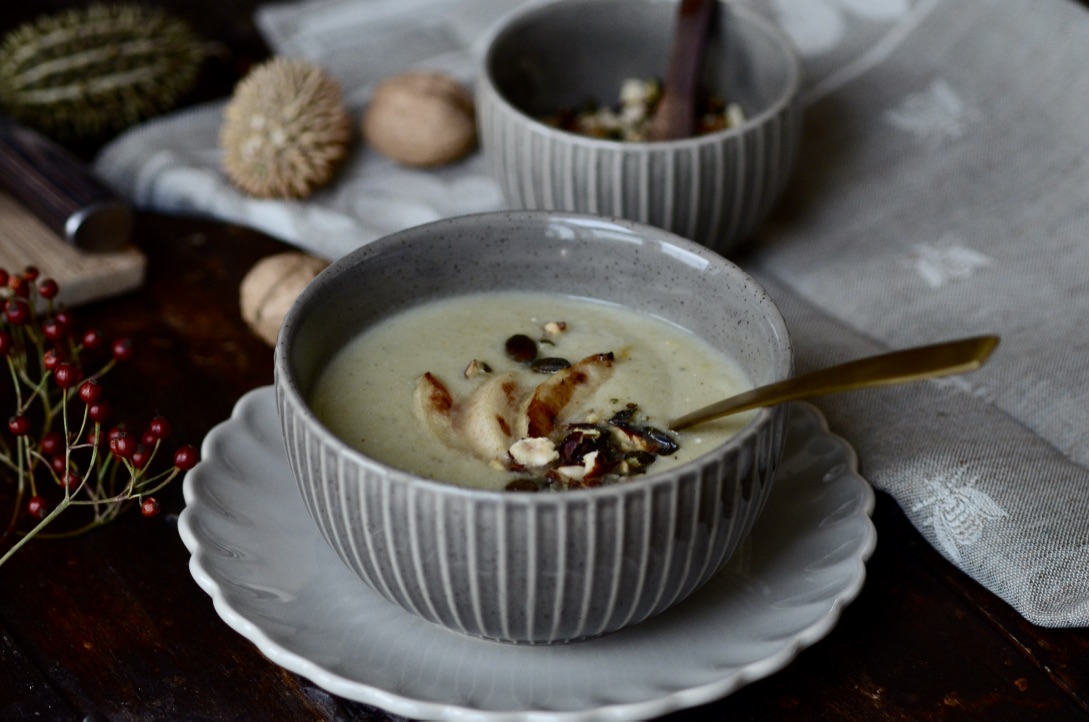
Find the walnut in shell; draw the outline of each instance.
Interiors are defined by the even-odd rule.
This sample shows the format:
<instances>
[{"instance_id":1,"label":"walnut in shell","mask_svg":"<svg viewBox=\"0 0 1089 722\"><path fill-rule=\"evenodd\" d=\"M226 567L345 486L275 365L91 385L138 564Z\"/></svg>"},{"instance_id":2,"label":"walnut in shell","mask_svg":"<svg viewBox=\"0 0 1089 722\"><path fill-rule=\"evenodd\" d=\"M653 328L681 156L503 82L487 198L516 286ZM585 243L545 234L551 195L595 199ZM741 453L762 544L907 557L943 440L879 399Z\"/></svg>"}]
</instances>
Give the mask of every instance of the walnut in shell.
<instances>
[{"instance_id":1,"label":"walnut in shell","mask_svg":"<svg viewBox=\"0 0 1089 722\"><path fill-rule=\"evenodd\" d=\"M386 78L376 89L363 115L362 129L366 141L380 153L406 166L426 167L447 164L462 158L475 148L477 140L474 104L471 93L455 79L440 72L411 71Z\"/></svg>"},{"instance_id":2,"label":"walnut in shell","mask_svg":"<svg viewBox=\"0 0 1089 722\"><path fill-rule=\"evenodd\" d=\"M347 152L351 137L351 120L344 106L339 84L320 67L304 60L277 57L257 66L238 84L226 109L220 136L225 171L233 183L251 195L269 198L303 198L330 181Z\"/></svg>"},{"instance_id":3,"label":"walnut in shell","mask_svg":"<svg viewBox=\"0 0 1089 722\"><path fill-rule=\"evenodd\" d=\"M286 252L266 257L254 265L243 279L240 288L240 303L242 317L251 330L270 345L274 345L281 325L286 314L299 294L328 264L325 260L300 252Z\"/></svg>"}]
</instances>

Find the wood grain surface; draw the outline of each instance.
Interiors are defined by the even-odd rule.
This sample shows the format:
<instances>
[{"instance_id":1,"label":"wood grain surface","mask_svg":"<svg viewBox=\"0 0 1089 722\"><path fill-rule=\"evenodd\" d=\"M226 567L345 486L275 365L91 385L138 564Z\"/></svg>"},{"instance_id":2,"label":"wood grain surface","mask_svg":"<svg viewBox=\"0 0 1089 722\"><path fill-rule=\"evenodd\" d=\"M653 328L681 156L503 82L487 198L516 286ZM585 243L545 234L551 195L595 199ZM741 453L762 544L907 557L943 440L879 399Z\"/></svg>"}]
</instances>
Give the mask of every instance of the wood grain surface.
<instances>
[{"instance_id":1,"label":"wood grain surface","mask_svg":"<svg viewBox=\"0 0 1089 722\"><path fill-rule=\"evenodd\" d=\"M137 246L129 244L120 249L103 252L88 252L64 241L35 214L10 195L0 189L0 269L21 270L28 265L37 266L44 274L57 280L62 290L57 302L73 307L104 298L120 295L140 287L144 281L146 258Z\"/></svg>"}]
</instances>

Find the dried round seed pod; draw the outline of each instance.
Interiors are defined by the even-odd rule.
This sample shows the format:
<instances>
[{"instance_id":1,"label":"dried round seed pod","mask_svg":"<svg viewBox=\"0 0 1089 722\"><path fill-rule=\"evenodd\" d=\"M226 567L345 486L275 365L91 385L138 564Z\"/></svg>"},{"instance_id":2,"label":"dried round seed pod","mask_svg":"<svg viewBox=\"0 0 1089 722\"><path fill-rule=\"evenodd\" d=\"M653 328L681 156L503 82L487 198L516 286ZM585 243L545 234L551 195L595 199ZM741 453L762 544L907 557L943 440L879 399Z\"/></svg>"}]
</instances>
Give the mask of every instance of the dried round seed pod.
<instances>
[{"instance_id":1,"label":"dried round seed pod","mask_svg":"<svg viewBox=\"0 0 1089 722\"><path fill-rule=\"evenodd\" d=\"M426 167L450 163L463 157L474 149L477 141L474 104L471 93L454 78L438 72L411 71L386 78L376 89L363 115L362 130L367 142L379 152L404 165Z\"/></svg>"},{"instance_id":2,"label":"dried round seed pod","mask_svg":"<svg viewBox=\"0 0 1089 722\"><path fill-rule=\"evenodd\" d=\"M100 4L43 15L8 32L0 44L0 108L19 121L59 140L77 140L100 137L172 108L182 96L193 88L208 49L187 23L162 11L130 3Z\"/></svg>"},{"instance_id":3,"label":"dried round seed pod","mask_svg":"<svg viewBox=\"0 0 1089 722\"><path fill-rule=\"evenodd\" d=\"M329 182L347 153L351 137L351 121L343 102L340 86L325 70L309 61L277 57L257 66L238 84L226 109L220 136L225 171L234 184L251 195L269 198L306 198L317 188Z\"/></svg>"},{"instance_id":4,"label":"dried round seed pod","mask_svg":"<svg viewBox=\"0 0 1089 722\"><path fill-rule=\"evenodd\" d=\"M240 287L240 303L242 317L251 330L270 345L275 344L280 327L287 312L299 294L328 264L325 260L300 252L286 252L266 257L255 264L242 280Z\"/></svg>"}]
</instances>

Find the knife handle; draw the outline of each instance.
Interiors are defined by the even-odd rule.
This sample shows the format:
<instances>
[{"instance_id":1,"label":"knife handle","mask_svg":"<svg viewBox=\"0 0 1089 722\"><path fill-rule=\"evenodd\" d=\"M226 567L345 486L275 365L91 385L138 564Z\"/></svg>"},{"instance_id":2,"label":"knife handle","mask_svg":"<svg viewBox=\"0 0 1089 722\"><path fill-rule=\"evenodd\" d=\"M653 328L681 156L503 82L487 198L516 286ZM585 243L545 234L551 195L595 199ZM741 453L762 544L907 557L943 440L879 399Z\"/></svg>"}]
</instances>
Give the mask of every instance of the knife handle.
<instances>
[{"instance_id":1,"label":"knife handle","mask_svg":"<svg viewBox=\"0 0 1089 722\"><path fill-rule=\"evenodd\" d=\"M0 185L59 237L82 249L90 251L114 251L130 242L132 216L129 207L74 155L44 136L0 115Z\"/></svg>"}]
</instances>

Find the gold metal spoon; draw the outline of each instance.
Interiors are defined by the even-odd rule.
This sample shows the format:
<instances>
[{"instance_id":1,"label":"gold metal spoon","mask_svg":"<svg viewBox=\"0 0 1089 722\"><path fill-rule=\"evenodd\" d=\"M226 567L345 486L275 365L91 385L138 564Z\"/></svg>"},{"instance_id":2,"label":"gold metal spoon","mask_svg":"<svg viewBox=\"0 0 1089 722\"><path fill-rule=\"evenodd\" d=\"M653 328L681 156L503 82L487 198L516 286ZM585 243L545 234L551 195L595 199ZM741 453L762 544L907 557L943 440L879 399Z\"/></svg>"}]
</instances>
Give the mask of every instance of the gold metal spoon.
<instances>
[{"instance_id":1,"label":"gold metal spoon","mask_svg":"<svg viewBox=\"0 0 1089 722\"><path fill-rule=\"evenodd\" d=\"M999 336L988 335L901 350L840 364L753 389L691 412L670 422L669 428L676 431L716 418L753 409L795 400L866 388L903 383L972 371L981 367L999 343Z\"/></svg>"}]
</instances>

